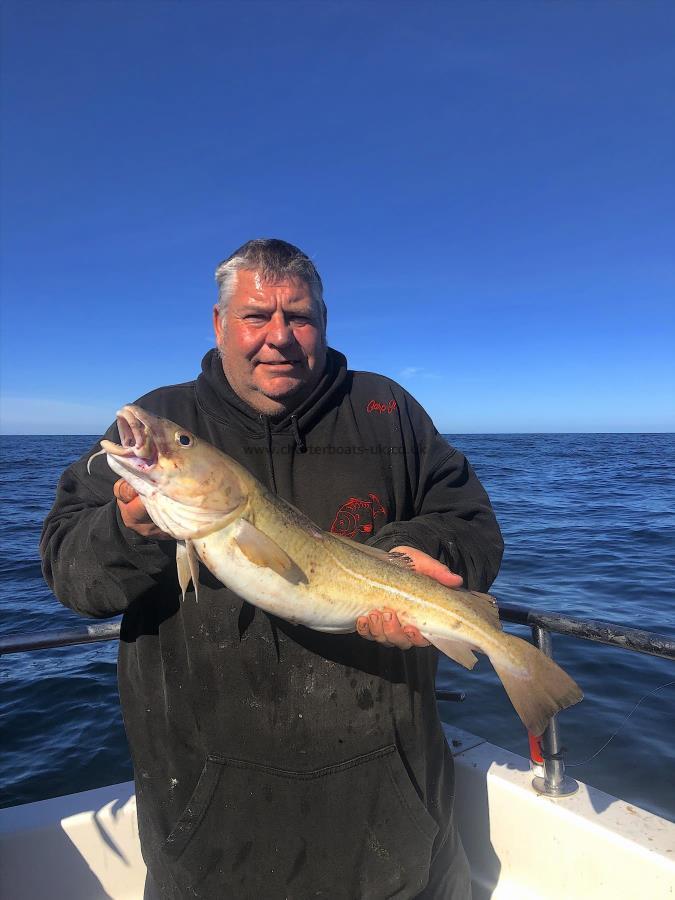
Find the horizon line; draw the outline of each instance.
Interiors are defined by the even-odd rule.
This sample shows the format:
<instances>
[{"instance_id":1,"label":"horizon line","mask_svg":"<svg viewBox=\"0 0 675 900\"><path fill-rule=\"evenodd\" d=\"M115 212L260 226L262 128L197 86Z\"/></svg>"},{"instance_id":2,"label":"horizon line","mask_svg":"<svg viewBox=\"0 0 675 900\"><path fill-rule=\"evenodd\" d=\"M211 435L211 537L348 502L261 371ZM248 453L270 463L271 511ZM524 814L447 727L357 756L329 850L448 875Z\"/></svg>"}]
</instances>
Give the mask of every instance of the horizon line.
<instances>
[{"instance_id":1,"label":"horizon line","mask_svg":"<svg viewBox=\"0 0 675 900\"><path fill-rule=\"evenodd\" d=\"M455 435L568 435L595 435L599 434L616 435L653 435L658 434L675 435L675 431L662 430L654 431L627 430L619 431L609 430L587 431L566 430L560 431L472 431L460 431L439 432L442 436ZM0 432L0 437L55 437L59 436L70 437L90 437L97 438L102 436L98 433L91 432Z\"/></svg>"}]
</instances>

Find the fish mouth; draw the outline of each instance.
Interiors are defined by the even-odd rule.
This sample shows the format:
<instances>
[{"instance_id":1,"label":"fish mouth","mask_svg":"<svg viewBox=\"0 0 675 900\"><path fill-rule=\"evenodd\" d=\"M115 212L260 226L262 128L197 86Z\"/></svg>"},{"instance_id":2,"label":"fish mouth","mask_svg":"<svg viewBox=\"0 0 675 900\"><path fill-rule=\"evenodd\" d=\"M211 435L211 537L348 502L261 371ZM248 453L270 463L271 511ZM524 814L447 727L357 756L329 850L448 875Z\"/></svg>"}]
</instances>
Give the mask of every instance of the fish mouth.
<instances>
[{"instance_id":1,"label":"fish mouth","mask_svg":"<svg viewBox=\"0 0 675 900\"><path fill-rule=\"evenodd\" d=\"M101 441L102 453L117 457L121 465L135 471L148 472L156 466L159 456L158 446L152 434L150 422L145 421L139 408L131 406L126 406L117 412L117 424L120 437L120 445L105 439Z\"/></svg>"}]
</instances>

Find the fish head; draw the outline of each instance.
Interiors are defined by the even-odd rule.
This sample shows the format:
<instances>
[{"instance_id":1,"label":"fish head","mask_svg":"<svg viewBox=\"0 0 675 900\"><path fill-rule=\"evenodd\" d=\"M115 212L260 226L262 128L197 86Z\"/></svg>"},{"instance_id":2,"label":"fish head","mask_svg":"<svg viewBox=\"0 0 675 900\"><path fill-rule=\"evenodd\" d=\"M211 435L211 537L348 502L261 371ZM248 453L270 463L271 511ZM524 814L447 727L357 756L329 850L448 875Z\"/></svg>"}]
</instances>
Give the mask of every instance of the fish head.
<instances>
[{"instance_id":1,"label":"fish head","mask_svg":"<svg viewBox=\"0 0 675 900\"><path fill-rule=\"evenodd\" d=\"M236 462L180 425L150 413L137 405L126 405L116 414L120 444L102 439L101 446L110 467L130 484L143 499L149 514L158 526L178 539L186 539L209 530L245 504L248 494L244 472Z\"/></svg>"}]
</instances>

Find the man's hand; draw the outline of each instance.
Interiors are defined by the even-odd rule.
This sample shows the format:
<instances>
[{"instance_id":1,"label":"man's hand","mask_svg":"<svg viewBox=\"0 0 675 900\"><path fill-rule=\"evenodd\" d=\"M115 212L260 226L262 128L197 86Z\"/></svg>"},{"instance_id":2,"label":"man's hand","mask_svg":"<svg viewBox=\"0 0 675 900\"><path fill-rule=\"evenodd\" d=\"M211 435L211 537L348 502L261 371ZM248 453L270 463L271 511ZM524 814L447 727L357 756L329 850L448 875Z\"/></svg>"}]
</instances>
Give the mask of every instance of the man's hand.
<instances>
[{"instance_id":1,"label":"man's hand","mask_svg":"<svg viewBox=\"0 0 675 900\"><path fill-rule=\"evenodd\" d=\"M149 516L142 499L129 483L120 477L113 486L113 491L123 521L126 526L143 537L161 540L172 540L171 536L160 530Z\"/></svg>"},{"instance_id":2,"label":"man's hand","mask_svg":"<svg viewBox=\"0 0 675 900\"><path fill-rule=\"evenodd\" d=\"M377 641L385 646L406 650L414 646L419 647L428 646L429 642L420 633L418 629L409 625L402 628L395 611L385 608L371 611L368 616L362 616L357 619L357 633L365 639ZM403 553L411 559L416 573L426 575L451 588L461 587L463 580L460 576L452 572L443 564L429 555L415 548L404 546L394 547L391 552Z\"/></svg>"}]
</instances>

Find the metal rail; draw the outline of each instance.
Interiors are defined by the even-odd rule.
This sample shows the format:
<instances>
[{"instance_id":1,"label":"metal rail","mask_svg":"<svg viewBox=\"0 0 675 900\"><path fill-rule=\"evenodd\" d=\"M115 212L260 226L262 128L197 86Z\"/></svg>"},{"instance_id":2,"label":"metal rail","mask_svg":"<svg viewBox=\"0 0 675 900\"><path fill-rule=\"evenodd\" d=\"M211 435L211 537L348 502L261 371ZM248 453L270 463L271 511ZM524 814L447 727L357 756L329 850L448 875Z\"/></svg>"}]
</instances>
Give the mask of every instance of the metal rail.
<instances>
[{"instance_id":1,"label":"metal rail","mask_svg":"<svg viewBox=\"0 0 675 900\"><path fill-rule=\"evenodd\" d=\"M46 649L61 648L59 647L119 639L120 633L120 623L105 622L56 631L47 632L43 634L26 634L0 638L0 655Z\"/></svg>"},{"instance_id":2,"label":"metal rail","mask_svg":"<svg viewBox=\"0 0 675 900\"><path fill-rule=\"evenodd\" d=\"M619 647L625 649L675 660L675 640L656 633L636 629L600 620L586 620L550 612L529 608L522 605L498 601L500 620L516 624L541 628L547 631Z\"/></svg>"},{"instance_id":3,"label":"metal rail","mask_svg":"<svg viewBox=\"0 0 675 900\"><path fill-rule=\"evenodd\" d=\"M534 642L541 651L552 657L552 645L551 632L618 647L623 649L675 660L675 640L658 634L599 620L585 620L505 602L498 602L500 620L531 628ZM0 656L9 654L118 639L120 635L120 623L104 622L53 632L12 636L0 638ZM577 782L566 776L557 720L554 715L543 735L537 739L543 761L543 774L533 778L533 787L538 792L554 798L566 797L578 789ZM464 692L437 691L438 700L464 701ZM532 759L536 771L537 759Z\"/></svg>"},{"instance_id":4,"label":"metal rail","mask_svg":"<svg viewBox=\"0 0 675 900\"><path fill-rule=\"evenodd\" d=\"M557 719L555 714L550 720L546 729L539 740L540 753L543 760L543 774L536 774L532 782L533 788L540 794L557 798L571 795L578 791L578 782L566 776ZM549 657L553 658L551 634L540 626L533 626L532 632L535 645ZM533 767L538 772L538 767L531 750L531 756Z\"/></svg>"},{"instance_id":5,"label":"metal rail","mask_svg":"<svg viewBox=\"0 0 675 900\"><path fill-rule=\"evenodd\" d=\"M624 649L654 655L675 661L675 640L656 633L636 629L600 620L585 620L498 600L500 620L532 628L537 627L546 631L616 646ZM117 639L120 634L120 623L105 622L40 634L30 634L0 637L0 655Z\"/></svg>"}]
</instances>

